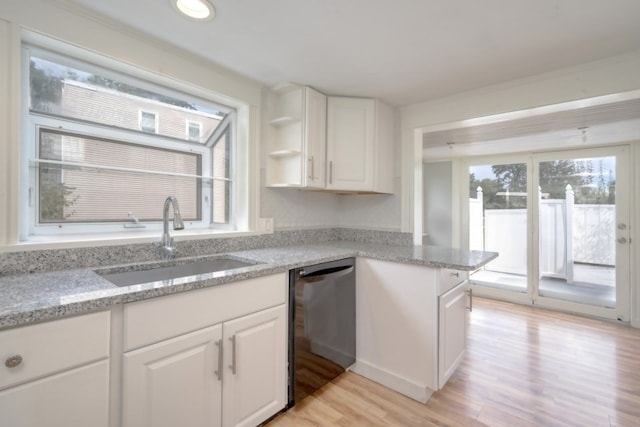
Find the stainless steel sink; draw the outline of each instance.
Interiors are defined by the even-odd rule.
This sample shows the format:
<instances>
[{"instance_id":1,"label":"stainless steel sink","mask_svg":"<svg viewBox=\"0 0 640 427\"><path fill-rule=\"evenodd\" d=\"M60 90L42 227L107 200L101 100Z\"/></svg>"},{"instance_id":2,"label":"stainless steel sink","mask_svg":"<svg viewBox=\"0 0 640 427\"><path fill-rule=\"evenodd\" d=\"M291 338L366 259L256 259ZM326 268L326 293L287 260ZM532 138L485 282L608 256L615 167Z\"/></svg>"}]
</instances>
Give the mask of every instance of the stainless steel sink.
<instances>
[{"instance_id":1,"label":"stainless steel sink","mask_svg":"<svg viewBox=\"0 0 640 427\"><path fill-rule=\"evenodd\" d=\"M145 269L138 269L130 271L112 271L113 269L106 269L96 270L96 273L117 286L121 287L139 284L191 276L208 273L224 271L253 266L257 264L252 262L225 257L221 257L211 259L195 261L166 266L151 266Z\"/></svg>"}]
</instances>

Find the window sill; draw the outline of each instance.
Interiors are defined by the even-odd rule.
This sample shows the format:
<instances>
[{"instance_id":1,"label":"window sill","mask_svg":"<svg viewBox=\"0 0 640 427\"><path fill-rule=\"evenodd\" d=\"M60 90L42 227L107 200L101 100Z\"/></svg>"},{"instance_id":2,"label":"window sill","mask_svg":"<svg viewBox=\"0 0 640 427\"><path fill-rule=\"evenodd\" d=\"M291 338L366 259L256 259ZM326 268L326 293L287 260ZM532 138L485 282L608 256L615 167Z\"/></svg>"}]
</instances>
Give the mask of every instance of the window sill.
<instances>
[{"instance_id":1,"label":"window sill","mask_svg":"<svg viewBox=\"0 0 640 427\"><path fill-rule=\"evenodd\" d=\"M98 234L64 235L53 235L31 236L28 240L20 242L14 245L8 245L0 247L0 252L22 251L29 250L64 249L69 248L88 247L111 246L159 242L162 232L149 232ZM202 229L200 230L191 230L177 231L171 230L171 236L176 242L220 238L233 237L254 236L264 234L256 231L243 231L221 230Z\"/></svg>"}]
</instances>

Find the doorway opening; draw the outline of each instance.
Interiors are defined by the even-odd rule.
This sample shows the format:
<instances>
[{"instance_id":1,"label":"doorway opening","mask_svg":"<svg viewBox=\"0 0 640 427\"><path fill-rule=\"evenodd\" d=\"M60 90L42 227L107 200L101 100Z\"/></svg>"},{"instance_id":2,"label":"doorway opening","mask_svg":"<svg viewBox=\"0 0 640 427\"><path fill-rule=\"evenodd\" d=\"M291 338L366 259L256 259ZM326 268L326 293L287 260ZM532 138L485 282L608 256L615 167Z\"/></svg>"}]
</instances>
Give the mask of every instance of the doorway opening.
<instances>
[{"instance_id":1,"label":"doorway opening","mask_svg":"<svg viewBox=\"0 0 640 427\"><path fill-rule=\"evenodd\" d=\"M613 147L606 149L577 150L515 157L510 161L491 162L489 158L468 163L469 196L468 200L469 248L499 252L499 257L471 275L470 281L480 294L507 296L526 301L610 318L627 319L629 308L618 301L628 301L629 283L628 207L624 195L628 188L626 147Z\"/></svg>"}]
</instances>

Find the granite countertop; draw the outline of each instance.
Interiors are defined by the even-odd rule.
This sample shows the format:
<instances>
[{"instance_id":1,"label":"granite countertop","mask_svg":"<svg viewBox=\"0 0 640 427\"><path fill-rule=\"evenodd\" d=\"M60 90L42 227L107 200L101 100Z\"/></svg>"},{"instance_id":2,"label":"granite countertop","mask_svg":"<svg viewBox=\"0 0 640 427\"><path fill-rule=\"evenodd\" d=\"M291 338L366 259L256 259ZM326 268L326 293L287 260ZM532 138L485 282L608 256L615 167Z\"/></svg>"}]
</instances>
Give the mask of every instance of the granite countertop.
<instances>
[{"instance_id":1,"label":"granite countertop","mask_svg":"<svg viewBox=\"0 0 640 427\"><path fill-rule=\"evenodd\" d=\"M247 267L122 287L116 286L95 272L106 268L79 269L0 277L0 328L12 327L56 318L61 316L108 308L117 304L125 303L257 277L284 272L297 267L356 256L441 268L450 268L472 271L499 256L494 252L485 252L426 246L402 246L344 241L322 243L286 246L231 252L223 255L255 263ZM136 263L135 268L143 267L162 262ZM112 270L134 268L130 265L110 268ZM223 254L215 254L207 257L218 257ZM203 259L207 256L188 259Z\"/></svg>"}]
</instances>

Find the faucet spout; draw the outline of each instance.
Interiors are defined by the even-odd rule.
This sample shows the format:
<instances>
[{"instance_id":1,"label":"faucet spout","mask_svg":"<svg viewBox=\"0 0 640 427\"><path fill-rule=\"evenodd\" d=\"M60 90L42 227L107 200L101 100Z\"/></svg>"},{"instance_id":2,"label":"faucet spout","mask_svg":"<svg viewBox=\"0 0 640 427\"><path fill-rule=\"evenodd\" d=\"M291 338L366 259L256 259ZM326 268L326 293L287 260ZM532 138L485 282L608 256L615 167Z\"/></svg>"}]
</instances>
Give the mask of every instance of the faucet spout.
<instances>
[{"instance_id":1,"label":"faucet spout","mask_svg":"<svg viewBox=\"0 0 640 427\"><path fill-rule=\"evenodd\" d=\"M170 258L175 256L176 250L173 246L173 238L171 238L168 225L169 219L169 207L173 207L173 230L180 230L184 229L184 224L182 219L178 202L174 196L168 196L165 200L163 208L163 234L161 240L161 249L166 258Z\"/></svg>"}]
</instances>

